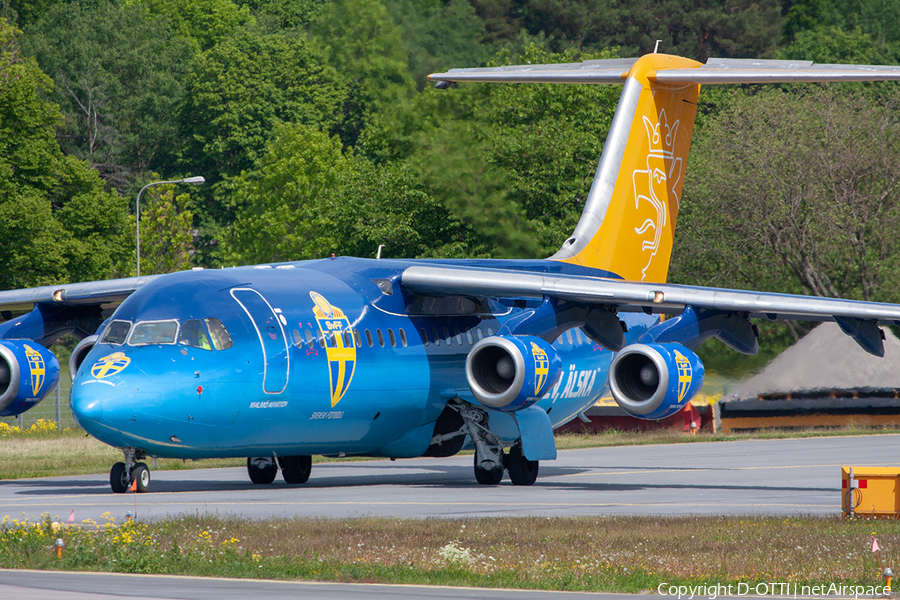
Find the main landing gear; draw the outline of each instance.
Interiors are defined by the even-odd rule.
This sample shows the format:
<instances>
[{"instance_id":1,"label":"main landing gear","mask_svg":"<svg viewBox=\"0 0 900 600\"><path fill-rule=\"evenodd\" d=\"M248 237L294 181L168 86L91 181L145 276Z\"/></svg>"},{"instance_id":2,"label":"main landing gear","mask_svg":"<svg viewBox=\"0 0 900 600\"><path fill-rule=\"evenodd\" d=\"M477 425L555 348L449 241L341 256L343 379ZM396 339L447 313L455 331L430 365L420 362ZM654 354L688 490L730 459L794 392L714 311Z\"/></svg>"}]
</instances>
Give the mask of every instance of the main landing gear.
<instances>
[{"instance_id":1,"label":"main landing gear","mask_svg":"<svg viewBox=\"0 0 900 600\"><path fill-rule=\"evenodd\" d=\"M513 445L508 454L503 452L503 441L490 430L488 424L489 416L486 411L466 403L451 405L462 416L464 423L462 430L469 435L475 446L474 468L476 480L481 485L498 485L501 481L505 470L508 474L513 485L532 485L536 481L539 465L538 461L531 461L525 457L520 444Z\"/></svg>"},{"instance_id":2,"label":"main landing gear","mask_svg":"<svg viewBox=\"0 0 900 600\"><path fill-rule=\"evenodd\" d=\"M311 471L311 456L283 456L276 459L271 457L248 457L247 462L248 473L251 481L255 484L271 484L275 479L280 465L284 481L289 484L302 484L308 481Z\"/></svg>"},{"instance_id":3,"label":"main landing gear","mask_svg":"<svg viewBox=\"0 0 900 600\"><path fill-rule=\"evenodd\" d=\"M148 466L142 462L135 463L135 459L142 459L146 457L145 453L134 448L123 448L125 462L116 462L111 469L110 474L110 485L113 492L118 493L123 493L131 489L132 483L136 481L136 491L142 493L147 492L150 484L150 475Z\"/></svg>"}]
</instances>

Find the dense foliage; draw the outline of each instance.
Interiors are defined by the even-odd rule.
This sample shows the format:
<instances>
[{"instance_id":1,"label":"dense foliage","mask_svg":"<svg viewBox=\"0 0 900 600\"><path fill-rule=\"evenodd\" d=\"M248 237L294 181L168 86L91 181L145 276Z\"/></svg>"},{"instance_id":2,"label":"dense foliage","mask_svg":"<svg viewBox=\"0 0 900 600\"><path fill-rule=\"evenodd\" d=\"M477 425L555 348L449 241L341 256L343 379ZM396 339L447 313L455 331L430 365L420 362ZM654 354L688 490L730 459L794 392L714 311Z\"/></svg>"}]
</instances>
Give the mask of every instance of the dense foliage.
<instances>
[{"instance_id":1,"label":"dense foliage","mask_svg":"<svg viewBox=\"0 0 900 600\"><path fill-rule=\"evenodd\" d=\"M133 197L149 181L203 174L206 186L153 189L144 197L142 263L151 271L345 254L372 256L380 243L390 257L543 257L555 251L577 223L614 112L619 89L599 86L458 86L440 92L425 84L427 73L460 66L573 61L648 53L659 39L661 50L702 60L710 56L776 58L896 64L900 56L900 0L838 2L834 0L636 0L250 0L0 0L0 288L129 275L135 267ZM894 187L900 161L895 85L790 88L731 88L703 92L670 278L679 282L732 285L896 302L899 211Z\"/></svg>"}]
</instances>

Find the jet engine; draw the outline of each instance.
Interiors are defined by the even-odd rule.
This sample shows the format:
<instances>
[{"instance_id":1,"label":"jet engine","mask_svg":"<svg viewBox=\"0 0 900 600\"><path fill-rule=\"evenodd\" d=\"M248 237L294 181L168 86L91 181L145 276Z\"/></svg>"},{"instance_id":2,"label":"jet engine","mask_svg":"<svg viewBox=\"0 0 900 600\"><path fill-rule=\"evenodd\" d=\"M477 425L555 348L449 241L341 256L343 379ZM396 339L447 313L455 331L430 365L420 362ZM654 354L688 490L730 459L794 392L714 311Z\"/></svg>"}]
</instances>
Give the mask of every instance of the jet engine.
<instances>
[{"instance_id":1,"label":"jet engine","mask_svg":"<svg viewBox=\"0 0 900 600\"><path fill-rule=\"evenodd\" d=\"M480 403L489 408L505 412L511 412L527 408L535 403L555 385L561 375L561 361L553 347L542 339L534 336L489 336L476 343L468 354L466 362L466 375L472 393Z\"/></svg>"},{"instance_id":2,"label":"jet engine","mask_svg":"<svg viewBox=\"0 0 900 600\"><path fill-rule=\"evenodd\" d=\"M691 350L677 343L659 344L635 344L627 346L614 357L609 369L609 384L612 396L621 408L634 417L649 420L658 420L679 412L699 391L704 381L704 368L701 361Z\"/></svg>"},{"instance_id":3,"label":"jet engine","mask_svg":"<svg viewBox=\"0 0 900 600\"><path fill-rule=\"evenodd\" d=\"M98 341L99 335L91 335L83 339L76 345L71 354L69 361L69 369L70 379L74 382L79 368L90 351Z\"/></svg>"},{"instance_id":4,"label":"jet engine","mask_svg":"<svg viewBox=\"0 0 900 600\"><path fill-rule=\"evenodd\" d=\"M60 371L59 363L54 354L41 345L27 340L0 340L0 416L13 416L24 412L41 401L58 382Z\"/></svg>"}]
</instances>

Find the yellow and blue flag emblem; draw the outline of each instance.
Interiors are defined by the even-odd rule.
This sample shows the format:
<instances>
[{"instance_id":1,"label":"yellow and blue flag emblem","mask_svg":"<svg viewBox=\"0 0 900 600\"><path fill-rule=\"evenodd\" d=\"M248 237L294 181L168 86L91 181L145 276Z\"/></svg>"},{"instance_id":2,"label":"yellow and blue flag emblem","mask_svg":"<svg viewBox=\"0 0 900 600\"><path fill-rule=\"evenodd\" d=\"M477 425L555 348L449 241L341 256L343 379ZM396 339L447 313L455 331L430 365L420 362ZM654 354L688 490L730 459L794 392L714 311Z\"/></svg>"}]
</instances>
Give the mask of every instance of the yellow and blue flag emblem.
<instances>
[{"instance_id":1,"label":"yellow and blue flag emblem","mask_svg":"<svg viewBox=\"0 0 900 600\"><path fill-rule=\"evenodd\" d=\"M116 352L99 359L91 368L91 373L95 378L100 379L119 373L130 364L130 359L123 352Z\"/></svg>"},{"instance_id":2,"label":"yellow and blue flag emblem","mask_svg":"<svg viewBox=\"0 0 900 600\"><path fill-rule=\"evenodd\" d=\"M549 360L546 352L533 342L531 342L532 352L535 368L535 389L534 396L539 397L549 373Z\"/></svg>"},{"instance_id":3,"label":"yellow and blue flag emblem","mask_svg":"<svg viewBox=\"0 0 900 600\"><path fill-rule=\"evenodd\" d=\"M678 404L683 401L692 381L692 367L690 361L682 354L678 350L674 350L676 364L678 375Z\"/></svg>"},{"instance_id":4,"label":"yellow and blue flag emblem","mask_svg":"<svg viewBox=\"0 0 900 600\"><path fill-rule=\"evenodd\" d=\"M311 291L310 296L315 305L313 311L320 331L325 341L330 380L331 402L332 408L338 403L347 391L351 383L355 369L356 357L356 351L355 340L350 326L350 322L342 310L332 305L321 294Z\"/></svg>"},{"instance_id":5,"label":"yellow and blue flag emblem","mask_svg":"<svg viewBox=\"0 0 900 600\"><path fill-rule=\"evenodd\" d=\"M32 395L36 397L44 382L46 374L45 362L41 354L37 351L25 344L24 349L27 359L30 372L30 378L32 391Z\"/></svg>"}]
</instances>

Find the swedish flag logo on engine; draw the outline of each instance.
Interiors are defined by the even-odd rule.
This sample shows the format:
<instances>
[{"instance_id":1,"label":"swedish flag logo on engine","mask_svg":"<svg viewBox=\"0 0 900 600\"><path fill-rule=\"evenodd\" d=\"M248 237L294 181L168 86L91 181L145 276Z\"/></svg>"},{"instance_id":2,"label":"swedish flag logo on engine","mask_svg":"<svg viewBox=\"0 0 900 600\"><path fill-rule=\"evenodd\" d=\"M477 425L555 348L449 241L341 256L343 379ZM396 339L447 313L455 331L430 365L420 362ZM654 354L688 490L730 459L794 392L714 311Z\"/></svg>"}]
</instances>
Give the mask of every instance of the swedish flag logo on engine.
<instances>
[{"instance_id":1,"label":"swedish flag logo on engine","mask_svg":"<svg viewBox=\"0 0 900 600\"><path fill-rule=\"evenodd\" d=\"M356 349L354 337L350 325L350 321L340 309L330 304L326 298L316 292L311 291L310 296L315 304L313 309L318 327L325 342L330 378L331 402L332 407L338 403L349 388L355 370L356 356Z\"/></svg>"},{"instance_id":2,"label":"swedish flag logo on engine","mask_svg":"<svg viewBox=\"0 0 900 600\"><path fill-rule=\"evenodd\" d=\"M37 396L44 382L46 373L45 364L44 360L40 353L27 345L23 345L27 359L30 372L31 380L32 395Z\"/></svg>"},{"instance_id":3,"label":"swedish flag logo on engine","mask_svg":"<svg viewBox=\"0 0 900 600\"><path fill-rule=\"evenodd\" d=\"M677 350L674 351L678 375L678 403L681 403L684 399L692 381L692 367L689 360Z\"/></svg>"},{"instance_id":4,"label":"swedish flag logo on engine","mask_svg":"<svg viewBox=\"0 0 900 600\"><path fill-rule=\"evenodd\" d=\"M546 352L533 342L531 342L532 351L535 367L535 397L540 397L543 386L549 373L549 360Z\"/></svg>"}]
</instances>

